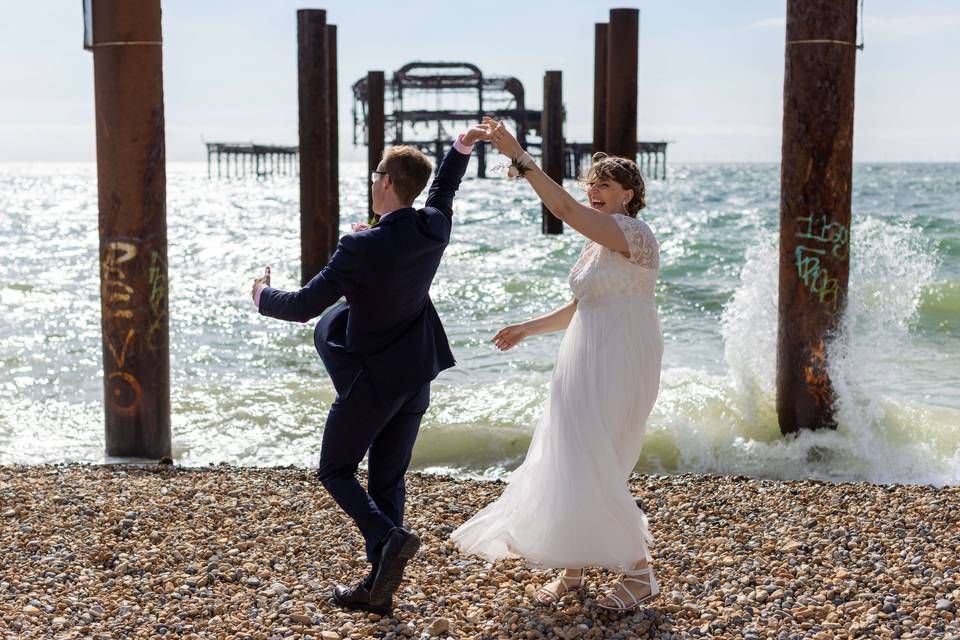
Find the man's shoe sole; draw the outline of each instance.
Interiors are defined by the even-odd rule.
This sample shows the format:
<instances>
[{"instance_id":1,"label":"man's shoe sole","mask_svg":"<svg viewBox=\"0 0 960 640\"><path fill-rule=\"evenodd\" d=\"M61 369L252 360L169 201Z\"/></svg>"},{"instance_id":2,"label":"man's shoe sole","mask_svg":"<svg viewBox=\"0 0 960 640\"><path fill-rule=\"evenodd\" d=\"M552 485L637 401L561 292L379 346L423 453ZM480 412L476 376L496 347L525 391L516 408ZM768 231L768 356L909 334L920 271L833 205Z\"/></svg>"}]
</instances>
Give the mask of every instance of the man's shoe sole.
<instances>
[{"instance_id":1,"label":"man's shoe sole","mask_svg":"<svg viewBox=\"0 0 960 640\"><path fill-rule=\"evenodd\" d=\"M391 566L387 567L382 567L375 579L370 591L370 602L376 602L385 601L392 597L402 580L406 563L415 555L421 544L417 535L412 533L404 543Z\"/></svg>"}]
</instances>

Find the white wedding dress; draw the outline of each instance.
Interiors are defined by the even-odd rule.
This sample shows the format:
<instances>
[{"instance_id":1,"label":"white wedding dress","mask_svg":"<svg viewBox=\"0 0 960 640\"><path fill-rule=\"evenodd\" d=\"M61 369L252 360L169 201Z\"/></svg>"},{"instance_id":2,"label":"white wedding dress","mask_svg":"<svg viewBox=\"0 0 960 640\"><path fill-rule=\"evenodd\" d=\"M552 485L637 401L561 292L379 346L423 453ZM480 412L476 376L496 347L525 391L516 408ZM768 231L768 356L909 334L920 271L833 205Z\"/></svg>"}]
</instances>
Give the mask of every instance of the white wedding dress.
<instances>
[{"instance_id":1,"label":"white wedding dress","mask_svg":"<svg viewBox=\"0 0 960 640\"><path fill-rule=\"evenodd\" d=\"M645 516L635 503L626 482L640 454L646 423L658 393L663 342L654 299L660 249L648 225L623 214L614 215L629 245L630 258L588 240L568 279L579 305L563 337L550 384L550 393L523 464L514 471L502 496L450 534L462 551L492 560L519 557L542 568L604 567L620 571L632 568L641 559L649 560L650 537Z\"/></svg>"}]
</instances>

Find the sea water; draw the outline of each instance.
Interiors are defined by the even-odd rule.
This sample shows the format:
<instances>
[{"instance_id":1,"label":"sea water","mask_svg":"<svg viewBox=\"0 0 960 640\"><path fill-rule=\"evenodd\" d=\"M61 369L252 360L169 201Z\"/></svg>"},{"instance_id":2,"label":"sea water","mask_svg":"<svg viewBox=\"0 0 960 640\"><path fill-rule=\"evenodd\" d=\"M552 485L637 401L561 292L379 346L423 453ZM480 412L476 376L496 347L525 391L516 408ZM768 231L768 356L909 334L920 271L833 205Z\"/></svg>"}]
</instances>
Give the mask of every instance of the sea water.
<instances>
[{"instance_id":1,"label":"sea water","mask_svg":"<svg viewBox=\"0 0 960 640\"><path fill-rule=\"evenodd\" d=\"M649 420L638 472L746 474L757 477L947 484L960 482L960 164L861 164L855 165L849 294L840 333L830 345L830 373L837 392L838 429L782 438L775 413L779 175L776 164L674 164L667 180L650 182L643 217L661 242L661 273L656 295L665 341L660 397ZM203 163L169 163L167 182L173 457L182 465L316 465L324 419L335 393L312 346L312 327L258 316L249 297L252 278L271 265L274 286L294 289L299 281L298 184L294 178L211 180ZM457 196L453 235L431 292L459 362L436 380L413 458L413 468L478 477L502 477L521 462L546 395L560 334L532 337L510 352L498 353L488 340L502 326L538 316L570 300L566 276L585 241L569 228L560 237L540 234L540 204L525 181L475 178L472 167ZM94 164L5 164L0 173L0 463L104 462L104 440L96 176ZM365 218L367 177L363 163L341 165L341 233ZM585 195L574 181L565 184L581 202Z\"/></svg>"}]
</instances>

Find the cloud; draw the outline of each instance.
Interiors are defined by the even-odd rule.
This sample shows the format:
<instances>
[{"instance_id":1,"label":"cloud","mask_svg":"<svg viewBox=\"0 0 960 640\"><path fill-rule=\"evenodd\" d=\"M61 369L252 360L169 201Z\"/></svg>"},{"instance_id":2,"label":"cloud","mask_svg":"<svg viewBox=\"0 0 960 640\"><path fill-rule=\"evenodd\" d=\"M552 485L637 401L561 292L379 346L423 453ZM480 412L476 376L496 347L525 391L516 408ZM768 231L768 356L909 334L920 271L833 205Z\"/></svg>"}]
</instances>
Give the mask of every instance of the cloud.
<instances>
[{"instance_id":1,"label":"cloud","mask_svg":"<svg viewBox=\"0 0 960 640\"><path fill-rule=\"evenodd\" d=\"M784 30L786 23L786 17L775 17L757 20L742 26L741 29L746 30L770 30L777 29Z\"/></svg>"},{"instance_id":2,"label":"cloud","mask_svg":"<svg viewBox=\"0 0 960 640\"><path fill-rule=\"evenodd\" d=\"M868 7L863 18L864 30L868 36L891 37L911 37L960 31L960 15L924 15L902 16L881 16L871 15ZM760 19L741 26L740 30L784 30L786 25L786 16Z\"/></svg>"},{"instance_id":3,"label":"cloud","mask_svg":"<svg viewBox=\"0 0 960 640\"><path fill-rule=\"evenodd\" d=\"M960 30L960 15L885 16L872 16L867 13L864 17L864 30L867 35L893 36L898 37L917 36L948 32Z\"/></svg>"}]
</instances>

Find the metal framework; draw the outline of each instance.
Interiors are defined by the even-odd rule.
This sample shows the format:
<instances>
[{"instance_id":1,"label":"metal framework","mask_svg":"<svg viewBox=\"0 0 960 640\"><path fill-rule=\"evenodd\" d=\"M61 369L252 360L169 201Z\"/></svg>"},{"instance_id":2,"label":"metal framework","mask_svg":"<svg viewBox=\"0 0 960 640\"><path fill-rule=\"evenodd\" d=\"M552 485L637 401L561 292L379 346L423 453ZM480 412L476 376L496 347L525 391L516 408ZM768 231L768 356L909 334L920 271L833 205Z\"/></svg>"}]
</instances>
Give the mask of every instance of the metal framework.
<instances>
[{"instance_id":1,"label":"metal framework","mask_svg":"<svg viewBox=\"0 0 960 640\"><path fill-rule=\"evenodd\" d=\"M517 78L486 75L475 65L464 62L411 62L396 70L386 82L384 120L385 131L393 133L387 144L406 144L415 146L440 160L445 147L466 122L477 122L484 114L511 122L523 147L539 147L539 143L528 142L528 133L541 134L541 110L526 109L524 87ZM367 78L363 77L353 84L353 144L368 144L369 112ZM481 178L485 172L485 154L480 150L478 171Z\"/></svg>"}]
</instances>

